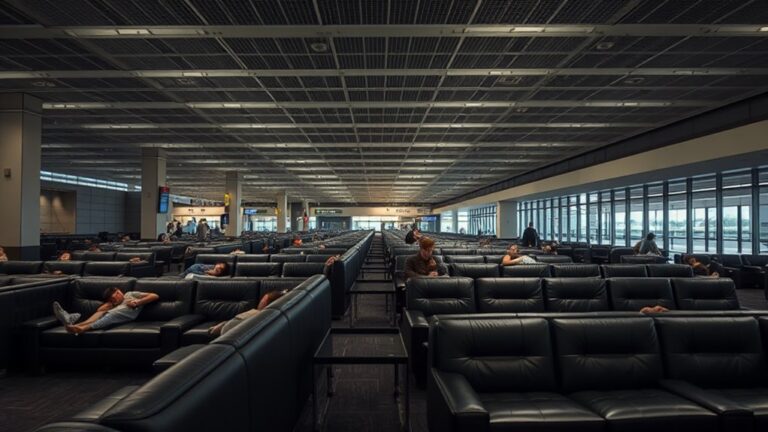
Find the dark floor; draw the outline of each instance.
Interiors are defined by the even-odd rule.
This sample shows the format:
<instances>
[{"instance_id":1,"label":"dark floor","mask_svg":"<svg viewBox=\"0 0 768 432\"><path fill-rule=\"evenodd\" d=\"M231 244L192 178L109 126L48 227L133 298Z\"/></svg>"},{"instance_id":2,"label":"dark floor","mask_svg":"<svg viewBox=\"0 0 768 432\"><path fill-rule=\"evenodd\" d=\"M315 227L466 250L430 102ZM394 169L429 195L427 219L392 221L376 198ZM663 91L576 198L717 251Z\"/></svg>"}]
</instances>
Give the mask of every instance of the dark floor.
<instances>
[{"instance_id":1,"label":"dark floor","mask_svg":"<svg viewBox=\"0 0 768 432\"><path fill-rule=\"evenodd\" d=\"M126 385L142 384L152 376L148 373L116 371L111 373L52 372L40 377L32 377L12 375L0 380L0 432L27 432L49 422L65 420L90 405ZM335 366L335 395L327 399L322 391L321 407L325 407L325 422L323 430L331 432L372 432L397 431L403 414L402 404L397 404L393 394L393 366ZM384 297L380 295L368 295L360 297L358 327L388 326ZM414 432L427 432L425 391L413 388L411 395L411 425ZM768 309L768 305L761 290L739 290L738 295L743 306L756 309ZM311 432L312 405L309 401L295 430L302 432ZM345 319L333 323L333 327L346 327L349 321ZM370 274L366 278L376 279L382 276Z\"/></svg>"}]
</instances>

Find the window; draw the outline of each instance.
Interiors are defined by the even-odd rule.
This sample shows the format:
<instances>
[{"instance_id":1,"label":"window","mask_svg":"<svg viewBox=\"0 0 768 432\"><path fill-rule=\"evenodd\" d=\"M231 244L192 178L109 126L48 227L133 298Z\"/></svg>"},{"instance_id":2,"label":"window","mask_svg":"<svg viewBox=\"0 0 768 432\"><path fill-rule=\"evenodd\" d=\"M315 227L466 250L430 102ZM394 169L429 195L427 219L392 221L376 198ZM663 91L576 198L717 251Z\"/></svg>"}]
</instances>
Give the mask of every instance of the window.
<instances>
[{"instance_id":1,"label":"window","mask_svg":"<svg viewBox=\"0 0 768 432\"><path fill-rule=\"evenodd\" d=\"M588 227L589 233L587 241L591 244L599 244L598 232L600 227L598 221L599 217L598 200L598 193L593 193L589 195Z\"/></svg>"},{"instance_id":2,"label":"window","mask_svg":"<svg viewBox=\"0 0 768 432\"><path fill-rule=\"evenodd\" d=\"M453 214L454 213L451 211L440 213L440 232L453 232Z\"/></svg>"},{"instance_id":3,"label":"window","mask_svg":"<svg viewBox=\"0 0 768 432\"><path fill-rule=\"evenodd\" d=\"M692 188L693 204L692 236L693 242L693 252L713 253L717 252L716 242L717 238L717 219L715 193L715 180L714 176L703 178L698 178L694 179Z\"/></svg>"},{"instance_id":4,"label":"window","mask_svg":"<svg viewBox=\"0 0 768 432\"><path fill-rule=\"evenodd\" d=\"M373 230L380 231L383 223L385 229L393 229L398 220L398 216L357 216L352 218L352 229L357 230Z\"/></svg>"},{"instance_id":5,"label":"window","mask_svg":"<svg viewBox=\"0 0 768 432\"><path fill-rule=\"evenodd\" d=\"M469 212L469 234L475 234L481 231L483 235L496 235L496 206L494 205L470 209Z\"/></svg>"},{"instance_id":6,"label":"window","mask_svg":"<svg viewBox=\"0 0 768 432\"><path fill-rule=\"evenodd\" d=\"M630 189L630 246L643 239L645 236L643 225L644 221L643 216L643 187Z\"/></svg>"},{"instance_id":7,"label":"window","mask_svg":"<svg viewBox=\"0 0 768 432\"><path fill-rule=\"evenodd\" d=\"M474 234L469 231L469 221L468 210L464 209L458 211L458 221L457 228L461 234L462 230L466 234Z\"/></svg>"},{"instance_id":8,"label":"window","mask_svg":"<svg viewBox=\"0 0 768 432\"><path fill-rule=\"evenodd\" d=\"M656 243L661 249L665 243L664 234L664 226L665 222L663 204L663 185L658 184L656 185L649 185L647 194L648 204L648 210L647 214L648 222L648 231L654 233L656 236Z\"/></svg>"},{"instance_id":9,"label":"window","mask_svg":"<svg viewBox=\"0 0 768 432\"><path fill-rule=\"evenodd\" d=\"M768 168L760 171L758 180L759 188L759 217L758 221L759 227L758 231L759 235L759 254L768 253Z\"/></svg>"},{"instance_id":10,"label":"window","mask_svg":"<svg viewBox=\"0 0 768 432\"><path fill-rule=\"evenodd\" d=\"M599 244L611 245L611 229L613 221L611 210L611 192L602 192L601 194L600 215L601 235Z\"/></svg>"},{"instance_id":11,"label":"window","mask_svg":"<svg viewBox=\"0 0 768 432\"><path fill-rule=\"evenodd\" d=\"M579 219L578 232L578 242L586 242L588 233L587 232L587 195L582 193L579 197L579 214L578 221Z\"/></svg>"},{"instance_id":12,"label":"window","mask_svg":"<svg viewBox=\"0 0 768 432\"><path fill-rule=\"evenodd\" d=\"M578 241L577 233L578 229L578 215L577 196L572 196L568 198L568 218L567 237L567 241Z\"/></svg>"},{"instance_id":13,"label":"window","mask_svg":"<svg viewBox=\"0 0 768 432\"><path fill-rule=\"evenodd\" d=\"M750 171L723 175L723 207L722 211L723 219L722 223L723 232L722 237L724 254L752 254L751 227L751 212L752 204L751 175Z\"/></svg>"},{"instance_id":14,"label":"window","mask_svg":"<svg viewBox=\"0 0 768 432\"><path fill-rule=\"evenodd\" d=\"M669 221L668 225L669 241L669 248L671 252L678 253L685 253L687 250L687 197L686 193L687 185L685 181L679 181L677 182L670 182L669 187Z\"/></svg>"},{"instance_id":15,"label":"window","mask_svg":"<svg viewBox=\"0 0 768 432\"><path fill-rule=\"evenodd\" d=\"M624 190L617 190L615 193L615 210L614 214L615 226L615 235L613 244L616 246L627 246L626 229L626 194Z\"/></svg>"}]
</instances>

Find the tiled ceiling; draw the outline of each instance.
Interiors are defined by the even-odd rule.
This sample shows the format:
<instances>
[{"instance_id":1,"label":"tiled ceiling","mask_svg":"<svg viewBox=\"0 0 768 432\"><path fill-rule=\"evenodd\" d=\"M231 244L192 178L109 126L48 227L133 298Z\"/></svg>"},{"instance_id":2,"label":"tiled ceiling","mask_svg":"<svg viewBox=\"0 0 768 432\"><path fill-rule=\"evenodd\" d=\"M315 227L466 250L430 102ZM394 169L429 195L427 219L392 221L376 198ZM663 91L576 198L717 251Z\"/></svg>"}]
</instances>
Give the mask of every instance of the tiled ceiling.
<instances>
[{"instance_id":1,"label":"tiled ceiling","mask_svg":"<svg viewBox=\"0 0 768 432\"><path fill-rule=\"evenodd\" d=\"M226 171L243 171L246 201L269 201L279 192L319 202L437 203L536 168L768 90L768 1L758 0L208 0L0 0L0 92L29 92L45 101L42 169L137 184L141 175L140 158L142 147L164 147L168 155L168 184L177 194L221 200Z\"/></svg>"}]
</instances>

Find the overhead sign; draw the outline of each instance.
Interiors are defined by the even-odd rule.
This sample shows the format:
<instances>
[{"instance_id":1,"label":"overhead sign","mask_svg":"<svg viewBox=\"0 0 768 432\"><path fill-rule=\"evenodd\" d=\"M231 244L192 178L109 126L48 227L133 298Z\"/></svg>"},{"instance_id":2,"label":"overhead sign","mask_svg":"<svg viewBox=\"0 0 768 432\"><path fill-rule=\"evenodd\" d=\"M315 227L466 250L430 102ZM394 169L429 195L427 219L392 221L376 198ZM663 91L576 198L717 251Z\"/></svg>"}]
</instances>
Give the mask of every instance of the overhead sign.
<instances>
[{"instance_id":1,"label":"overhead sign","mask_svg":"<svg viewBox=\"0 0 768 432\"><path fill-rule=\"evenodd\" d=\"M317 215L339 215L343 214L343 210L341 209L314 209L314 214Z\"/></svg>"},{"instance_id":2,"label":"overhead sign","mask_svg":"<svg viewBox=\"0 0 768 432\"><path fill-rule=\"evenodd\" d=\"M260 208L256 209L252 208L248 208L244 209L244 215L250 215L269 214L269 210L264 208Z\"/></svg>"}]
</instances>

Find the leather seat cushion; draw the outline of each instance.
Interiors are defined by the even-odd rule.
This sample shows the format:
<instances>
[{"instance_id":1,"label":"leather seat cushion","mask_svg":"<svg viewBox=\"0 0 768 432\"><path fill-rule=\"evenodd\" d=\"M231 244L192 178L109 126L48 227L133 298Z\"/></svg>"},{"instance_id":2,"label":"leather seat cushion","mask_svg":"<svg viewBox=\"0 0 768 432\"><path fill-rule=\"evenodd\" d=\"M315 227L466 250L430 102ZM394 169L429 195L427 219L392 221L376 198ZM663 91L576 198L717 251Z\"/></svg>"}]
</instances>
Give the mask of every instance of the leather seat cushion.
<instances>
[{"instance_id":1,"label":"leather seat cushion","mask_svg":"<svg viewBox=\"0 0 768 432\"><path fill-rule=\"evenodd\" d=\"M569 396L603 417L611 424L611 429L626 431L646 431L651 430L655 432L688 430L707 431L716 431L718 423L717 415L694 403L664 391L655 389L635 389L631 390L599 391L586 391L574 393Z\"/></svg>"},{"instance_id":2,"label":"leather seat cushion","mask_svg":"<svg viewBox=\"0 0 768 432\"><path fill-rule=\"evenodd\" d=\"M61 348L96 348L100 346L100 340L103 330L97 330L88 332L78 335L71 334L66 331L63 326L53 328L43 331L41 335L41 341L40 343L42 347Z\"/></svg>"},{"instance_id":3,"label":"leather seat cushion","mask_svg":"<svg viewBox=\"0 0 768 432\"><path fill-rule=\"evenodd\" d=\"M537 431L603 431L604 420L584 407L560 394L541 392L529 393L482 393L478 395L490 417L490 431L516 432Z\"/></svg>"},{"instance_id":4,"label":"leather seat cushion","mask_svg":"<svg viewBox=\"0 0 768 432\"><path fill-rule=\"evenodd\" d=\"M754 387L752 388L716 389L708 389L708 392L719 394L730 400L739 404L753 411L755 420L755 430L768 430L768 388L762 387Z\"/></svg>"},{"instance_id":5,"label":"leather seat cushion","mask_svg":"<svg viewBox=\"0 0 768 432\"><path fill-rule=\"evenodd\" d=\"M101 339L101 343L102 347L118 348L156 348L160 346L160 328L164 322L146 321L144 322L129 322L110 329L104 330Z\"/></svg>"},{"instance_id":6,"label":"leather seat cushion","mask_svg":"<svg viewBox=\"0 0 768 432\"><path fill-rule=\"evenodd\" d=\"M183 333L182 338L182 345L202 344L206 344L215 338L208 334L208 329L219 322L213 321L207 321L197 325Z\"/></svg>"}]
</instances>

